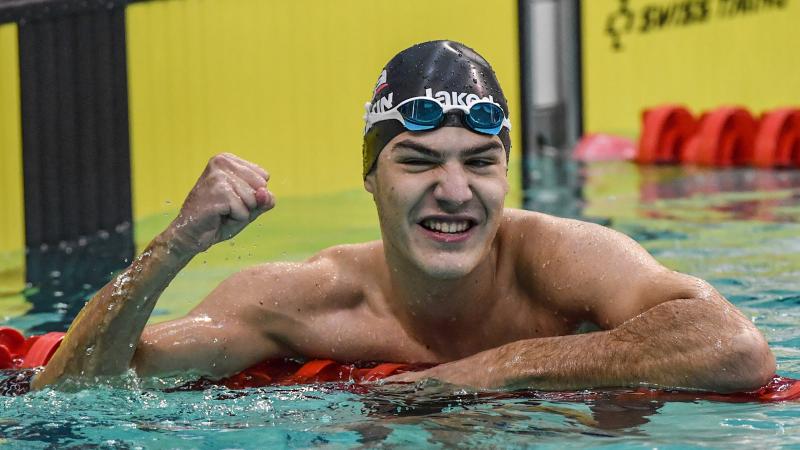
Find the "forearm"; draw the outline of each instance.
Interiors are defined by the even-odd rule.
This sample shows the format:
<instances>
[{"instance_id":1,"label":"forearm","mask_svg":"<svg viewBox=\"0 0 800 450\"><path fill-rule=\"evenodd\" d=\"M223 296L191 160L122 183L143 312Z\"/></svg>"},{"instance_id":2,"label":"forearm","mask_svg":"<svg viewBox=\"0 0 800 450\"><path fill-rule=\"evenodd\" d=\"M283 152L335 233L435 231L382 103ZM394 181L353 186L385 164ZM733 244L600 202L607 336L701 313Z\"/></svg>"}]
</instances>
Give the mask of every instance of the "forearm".
<instances>
[{"instance_id":1,"label":"forearm","mask_svg":"<svg viewBox=\"0 0 800 450\"><path fill-rule=\"evenodd\" d=\"M130 266L98 291L84 307L71 325L61 345L44 370L32 381L32 388L38 389L67 377L91 378L97 376L118 375L128 370L141 334L160 295L176 275L190 261L192 253L176 248L176 240L169 229L152 241L140 256L136 258Z\"/></svg>"},{"instance_id":2,"label":"forearm","mask_svg":"<svg viewBox=\"0 0 800 450\"><path fill-rule=\"evenodd\" d=\"M704 300L682 299L663 303L611 330L585 334L525 340L511 343L435 369L429 376L459 383L458 374L473 373L468 377L462 377L463 383L483 387L528 387L546 390L562 390L645 385L697 389L721 392L752 390L766 383L775 370L774 359L763 338L753 325L728 303L721 299Z\"/></svg>"}]
</instances>

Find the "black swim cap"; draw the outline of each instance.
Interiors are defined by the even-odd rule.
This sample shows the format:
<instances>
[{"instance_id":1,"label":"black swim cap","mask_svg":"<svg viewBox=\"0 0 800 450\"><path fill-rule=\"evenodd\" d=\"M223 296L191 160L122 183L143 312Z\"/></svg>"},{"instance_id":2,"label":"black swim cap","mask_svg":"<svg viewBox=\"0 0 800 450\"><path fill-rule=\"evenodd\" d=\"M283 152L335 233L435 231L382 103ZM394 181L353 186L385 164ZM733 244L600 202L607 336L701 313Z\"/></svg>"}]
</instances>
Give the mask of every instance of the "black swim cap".
<instances>
[{"instance_id":1,"label":"black swim cap","mask_svg":"<svg viewBox=\"0 0 800 450\"><path fill-rule=\"evenodd\" d=\"M372 108L378 107L382 110L387 110L410 98L424 96L435 98L445 105L461 104L466 106L467 99L476 97L481 98L488 97L500 106L508 118L508 105L493 70L487 61L472 49L458 42L446 40L440 40L417 44L402 51L392 58L382 71L374 90L370 104ZM407 129L398 120L385 120L376 123L365 133L363 145L363 176L366 178L373 168L380 152L388 142ZM504 126L498 135L505 147L507 158L511 147L509 132ZM464 126L461 120L453 120L446 117L441 126Z\"/></svg>"}]
</instances>

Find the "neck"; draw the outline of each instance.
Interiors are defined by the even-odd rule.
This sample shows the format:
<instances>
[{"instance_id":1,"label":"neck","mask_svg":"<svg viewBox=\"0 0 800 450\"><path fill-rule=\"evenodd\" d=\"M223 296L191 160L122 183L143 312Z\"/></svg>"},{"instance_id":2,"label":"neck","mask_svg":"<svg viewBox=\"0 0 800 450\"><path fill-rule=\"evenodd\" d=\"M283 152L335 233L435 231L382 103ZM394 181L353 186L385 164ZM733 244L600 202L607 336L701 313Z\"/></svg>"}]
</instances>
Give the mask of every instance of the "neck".
<instances>
[{"instance_id":1,"label":"neck","mask_svg":"<svg viewBox=\"0 0 800 450\"><path fill-rule=\"evenodd\" d=\"M430 346L436 351L440 344L446 347L451 347L453 341L461 335L468 335L484 322L495 302L494 293L498 251L496 243L480 264L470 272L460 277L453 279L436 278L425 272L385 244L384 249L386 261L389 268L390 288L388 298L391 307L404 328L413 338Z\"/></svg>"}]
</instances>

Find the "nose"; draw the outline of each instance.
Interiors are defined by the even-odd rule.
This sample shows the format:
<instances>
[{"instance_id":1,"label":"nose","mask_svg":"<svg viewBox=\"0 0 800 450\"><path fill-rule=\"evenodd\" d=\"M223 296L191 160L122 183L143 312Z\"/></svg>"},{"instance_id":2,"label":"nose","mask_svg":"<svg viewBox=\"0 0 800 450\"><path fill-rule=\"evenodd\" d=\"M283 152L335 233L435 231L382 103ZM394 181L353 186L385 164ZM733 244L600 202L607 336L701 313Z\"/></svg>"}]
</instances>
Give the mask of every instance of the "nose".
<instances>
[{"instance_id":1,"label":"nose","mask_svg":"<svg viewBox=\"0 0 800 450\"><path fill-rule=\"evenodd\" d=\"M452 210L457 208L471 200L473 196L468 177L463 168L454 165L446 165L443 167L442 174L433 192L434 197L441 207L446 210Z\"/></svg>"}]
</instances>

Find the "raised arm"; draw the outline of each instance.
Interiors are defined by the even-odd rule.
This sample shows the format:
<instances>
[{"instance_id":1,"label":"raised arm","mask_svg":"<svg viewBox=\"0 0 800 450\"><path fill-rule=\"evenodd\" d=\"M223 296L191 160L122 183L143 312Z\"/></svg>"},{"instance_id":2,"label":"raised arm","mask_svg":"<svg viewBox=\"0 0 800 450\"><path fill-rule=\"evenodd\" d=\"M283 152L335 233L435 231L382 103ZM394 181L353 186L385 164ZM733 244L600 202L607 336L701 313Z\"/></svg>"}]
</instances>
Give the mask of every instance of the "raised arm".
<instances>
[{"instance_id":1,"label":"raised arm","mask_svg":"<svg viewBox=\"0 0 800 450\"><path fill-rule=\"evenodd\" d=\"M764 385L775 372L775 360L763 337L753 324L705 281L664 268L633 240L612 230L592 224L556 219L558 228L557 234L529 232L554 246L545 251L520 244L523 251L535 256L522 264L520 274L529 278L529 288L552 301L551 307L572 319L592 321L603 330L585 334L529 339L511 343L414 375L399 376L396 381L407 381L421 377L432 377L455 383L480 387L527 387L546 390L560 390L647 385L727 392L752 390Z\"/></svg>"},{"instance_id":2,"label":"raised arm","mask_svg":"<svg viewBox=\"0 0 800 450\"><path fill-rule=\"evenodd\" d=\"M274 206L274 200L267 188L268 174L258 166L229 154L222 154L213 157L186 199L178 216L165 231L156 237L131 265L95 294L72 323L63 342L44 370L33 379L32 388L37 389L57 382L66 377L92 380L96 376L113 376L127 371L137 350L142 332L159 296L177 274L194 256L218 242L231 238L261 214ZM223 287L211 296L216 298L228 296L230 287ZM154 370L159 362L147 363L145 371ZM202 316L194 318L202 323Z\"/></svg>"}]
</instances>

